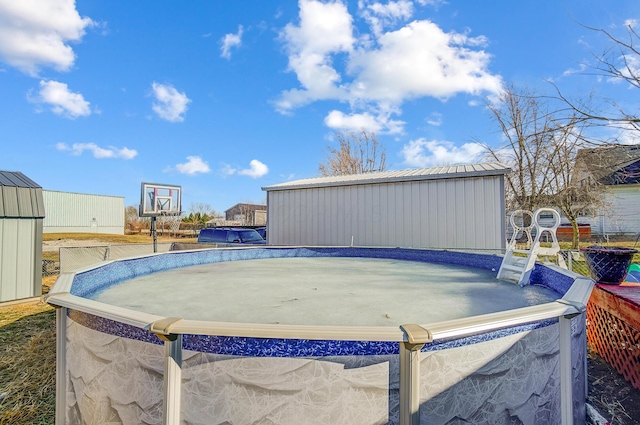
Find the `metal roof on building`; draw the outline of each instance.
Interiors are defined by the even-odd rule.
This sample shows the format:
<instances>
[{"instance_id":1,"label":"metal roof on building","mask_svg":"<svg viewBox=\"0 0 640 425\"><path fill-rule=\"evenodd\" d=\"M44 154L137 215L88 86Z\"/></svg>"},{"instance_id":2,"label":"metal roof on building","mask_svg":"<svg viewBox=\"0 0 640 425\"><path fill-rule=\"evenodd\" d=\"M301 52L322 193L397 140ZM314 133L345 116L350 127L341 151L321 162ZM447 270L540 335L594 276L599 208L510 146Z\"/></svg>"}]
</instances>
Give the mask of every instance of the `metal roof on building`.
<instances>
[{"instance_id":1,"label":"metal roof on building","mask_svg":"<svg viewBox=\"0 0 640 425\"><path fill-rule=\"evenodd\" d=\"M508 174L511 170L508 166L498 163L479 163L477 164L470 164L414 169L410 169L367 173L313 178L304 179L263 187L262 190L269 191L323 187L357 185L389 183L412 181L489 176Z\"/></svg>"},{"instance_id":2,"label":"metal roof on building","mask_svg":"<svg viewBox=\"0 0 640 425\"><path fill-rule=\"evenodd\" d=\"M42 192L42 187L32 180L20 172L0 171L0 218L42 218L45 216Z\"/></svg>"},{"instance_id":3,"label":"metal roof on building","mask_svg":"<svg viewBox=\"0 0 640 425\"><path fill-rule=\"evenodd\" d=\"M27 188L40 188L42 187L21 172L13 172L0 170L0 186L18 187Z\"/></svg>"}]
</instances>

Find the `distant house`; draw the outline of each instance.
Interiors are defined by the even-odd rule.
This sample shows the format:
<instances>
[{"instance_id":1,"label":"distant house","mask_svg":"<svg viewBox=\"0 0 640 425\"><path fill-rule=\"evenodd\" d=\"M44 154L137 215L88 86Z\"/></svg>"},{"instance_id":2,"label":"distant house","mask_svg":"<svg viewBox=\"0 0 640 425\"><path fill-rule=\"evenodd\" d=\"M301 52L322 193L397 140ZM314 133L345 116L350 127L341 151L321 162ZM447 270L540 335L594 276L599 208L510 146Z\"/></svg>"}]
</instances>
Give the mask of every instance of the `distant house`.
<instances>
[{"instance_id":1,"label":"distant house","mask_svg":"<svg viewBox=\"0 0 640 425\"><path fill-rule=\"evenodd\" d=\"M592 182L594 181L606 185L604 199L606 207L592 210L579 219L580 223L590 224L593 235L634 235L640 233L640 145L616 145L611 146L579 150L576 160L576 177L581 181Z\"/></svg>"},{"instance_id":2,"label":"distant house","mask_svg":"<svg viewBox=\"0 0 640 425\"><path fill-rule=\"evenodd\" d=\"M240 222L240 225L253 226L262 226L266 225L267 217L267 206L263 205L243 203L239 203L230 208L225 211L225 219L228 221Z\"/></svg>"}]
</instances>

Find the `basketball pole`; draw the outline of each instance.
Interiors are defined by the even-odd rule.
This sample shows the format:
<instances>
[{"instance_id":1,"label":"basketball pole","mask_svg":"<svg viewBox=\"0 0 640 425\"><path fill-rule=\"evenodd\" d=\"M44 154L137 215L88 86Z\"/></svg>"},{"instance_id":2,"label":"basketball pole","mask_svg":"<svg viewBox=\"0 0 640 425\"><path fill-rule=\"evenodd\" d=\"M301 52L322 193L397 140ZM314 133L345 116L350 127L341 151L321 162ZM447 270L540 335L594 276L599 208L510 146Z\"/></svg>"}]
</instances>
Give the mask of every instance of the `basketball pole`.
<instances>
[{"instance_id":1,"label":"basketball pole","mask_svg":"<svg viewBox=\"0 0 640 425\"><path fill-rule=\"evenodd\" d=\"M156 221L156 216L152 216L151 219L151 230L153 238L153 252L157 254L157 240Z\"/></svg>"}]
</instances>

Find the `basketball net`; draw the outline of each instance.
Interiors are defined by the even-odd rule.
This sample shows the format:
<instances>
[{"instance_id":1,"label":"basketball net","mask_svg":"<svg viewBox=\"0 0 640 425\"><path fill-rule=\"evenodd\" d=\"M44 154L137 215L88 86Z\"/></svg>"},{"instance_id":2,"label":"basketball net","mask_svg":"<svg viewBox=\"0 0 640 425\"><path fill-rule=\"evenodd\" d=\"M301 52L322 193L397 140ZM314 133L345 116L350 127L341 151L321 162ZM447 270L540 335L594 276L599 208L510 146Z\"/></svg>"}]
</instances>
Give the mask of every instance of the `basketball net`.
<instances>
[{"instance_id":1,"label":"basketball net","mask_svg":"<svg viewBox=\"0 0 640 425\"><path fill-rule=\"evenodd\" d=\"M174 233L178 231L180 226L181 220L181 213L173 213L167 214L167 212L161 212L158 219L163 229L165 224L168 226L170 231Z\"/></svg>"}]
</instances>

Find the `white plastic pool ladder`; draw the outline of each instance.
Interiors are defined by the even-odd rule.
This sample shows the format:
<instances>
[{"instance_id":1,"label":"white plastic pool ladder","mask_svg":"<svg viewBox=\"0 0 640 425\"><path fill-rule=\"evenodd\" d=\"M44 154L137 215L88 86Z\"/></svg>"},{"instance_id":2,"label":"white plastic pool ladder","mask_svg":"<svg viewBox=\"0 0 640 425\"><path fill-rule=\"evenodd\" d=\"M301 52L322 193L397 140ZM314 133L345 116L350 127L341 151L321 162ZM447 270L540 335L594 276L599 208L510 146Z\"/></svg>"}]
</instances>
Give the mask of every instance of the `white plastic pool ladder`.
<instances>
[{"instance_id":1,"label":"white plastic pool ladder","mask_svg":"<svg viewBox=\"0 0 640 425\"><path fill-rule=\"evenodd\" d=\"M560 214L553 208L540 208L532 212L524 210L518 210L511 213L510 222L513 229L513 233L508 245L500 268L497 275L498 279L510 280L516 282L521 286L527 285L532 271L539 255L548 256L557 256L558 264L562 267L566 268L563 257L559 255L560 247L555 233L560 223ZM542 225L539 220L541 213L552 213L555 223L550 227ZM526 249L517 249L517 242L520 232L527 237ZM541 247L540 242L543 235L552 240L551 247ZM524 216L530 216L530 224L525 226ZM516 223L516 218L522 215L522 223ZM532 243L532 231L535 227L535 238Z\"/></svg>"}]
</instances>

